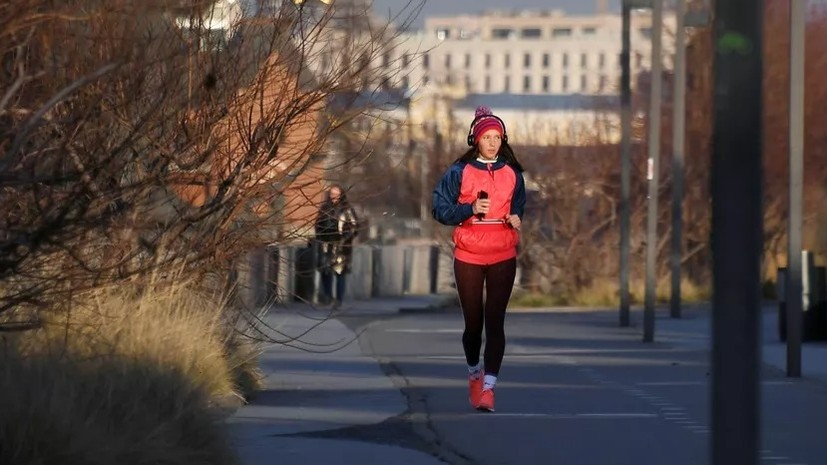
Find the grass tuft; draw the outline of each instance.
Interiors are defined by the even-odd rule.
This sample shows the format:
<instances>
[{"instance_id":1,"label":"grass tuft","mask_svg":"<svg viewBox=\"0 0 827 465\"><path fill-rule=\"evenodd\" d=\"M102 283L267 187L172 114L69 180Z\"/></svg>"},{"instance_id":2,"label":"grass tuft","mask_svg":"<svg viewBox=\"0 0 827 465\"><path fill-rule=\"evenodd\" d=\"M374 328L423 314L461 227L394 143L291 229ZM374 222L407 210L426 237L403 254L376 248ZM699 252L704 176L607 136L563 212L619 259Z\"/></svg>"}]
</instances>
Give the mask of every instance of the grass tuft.
<instances>
[{"instance_id":1,"label":"grass tuft","mask_svg":"<svg viewBox=\"0 0 827 465\"><path fill-rule=\"evenodd\" d=\"M510 302L510 306L532 308L565 306L578 307L590 307L595 308L616 306L619 302L619 284L614 280L603 280L595 281L590 287L578 290L574 292L555 295L536 293L515 293ZM709 300L711 296L710 288L698 285L688 280L684 279L681 284L681 292L682 302L691 303ZM656 301L661 304L669 302L671 293L671 285L669 280L662 280L657 283L656 292ZM631 300L633 304L643 303L645 291L645 283L641 281L630 282L630 290Z\"/></svg>"},{"instance_id":2,"label":"grass tuft","mask_svg":"<svg viewBox=\"0 0 827 465\"><path fill-rule=\"evenodd\" d=\"M42 329L2 337L0 356L0 463L111 464L115 463L184 465L197 464L232 464L235 460L220 416L230 401L252 393L262 382L255 361L258 352L255 346L230 339L218 304L176 285L165 289L139 293L122 289L101 290L85 296L70 312L50 313Z\"/></svg>"}]
</instances>

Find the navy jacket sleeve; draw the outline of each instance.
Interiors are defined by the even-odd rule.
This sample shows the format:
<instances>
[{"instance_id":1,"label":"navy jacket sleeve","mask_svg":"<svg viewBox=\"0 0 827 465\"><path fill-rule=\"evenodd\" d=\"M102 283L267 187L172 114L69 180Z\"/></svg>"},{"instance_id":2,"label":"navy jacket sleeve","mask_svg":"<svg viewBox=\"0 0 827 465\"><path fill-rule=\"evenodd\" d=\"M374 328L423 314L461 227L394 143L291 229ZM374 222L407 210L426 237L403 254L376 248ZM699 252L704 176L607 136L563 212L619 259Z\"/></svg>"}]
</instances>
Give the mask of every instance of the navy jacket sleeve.
<instances>
[{"instance_id":1,"label":"navy jacket sleeve","mask_svg":"<svg viewBox=\"0 0 827 465\"><path fill-rule=\"evenodd\" d=\"M439 222L446 225L457 225L471 217L473 214L473 209L471 204L462 204L458 203L463 168L462 164L456 163L451 165L438 183L433 192L432 199L432 216Z\"/></svg>"},{"instance_id":2,"label":"navy jacket sleeve","mask_svg":"<svg viewBox=\"0 0 827 465\"><path fill-rule=\"evenodd\" d=\"M516 178L516 183L513 195L512 197L510 214L519 216L522 220L526 201L526 194L524 177L520 171L515 170Z\"/></svg>"}]
</instances>

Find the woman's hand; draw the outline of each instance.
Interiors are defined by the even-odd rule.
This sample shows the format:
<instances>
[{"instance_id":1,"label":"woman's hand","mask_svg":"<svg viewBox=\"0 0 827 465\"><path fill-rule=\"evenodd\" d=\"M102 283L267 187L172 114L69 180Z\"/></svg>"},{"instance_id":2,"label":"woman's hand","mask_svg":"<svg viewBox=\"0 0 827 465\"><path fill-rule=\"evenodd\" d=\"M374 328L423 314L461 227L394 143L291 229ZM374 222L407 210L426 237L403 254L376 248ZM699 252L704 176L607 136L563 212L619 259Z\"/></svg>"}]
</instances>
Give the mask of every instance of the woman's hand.
<instances>
[{"instance_id":1,"label":"woman's hand","mask_svg":"<svg viewBox=\"0 0 827 465\"><path fill-rule=\"evenodd\" d=\"M490 199L483 199L477 198L472 205L472 210L475 215L480 214L488 214L490 207Z\"/></svg>"},{"instance_id":2,"label":"woman's hand","mask_svg":"<svg viewBox=\"0 0 827 465\"><path fill-rule=\"evenodd\" d=\"M505 219L506 223L512 227L517 230L520 230L521 224L521 220L519 216L517 215L507 215Z\"/></svg>"}]
</instances>

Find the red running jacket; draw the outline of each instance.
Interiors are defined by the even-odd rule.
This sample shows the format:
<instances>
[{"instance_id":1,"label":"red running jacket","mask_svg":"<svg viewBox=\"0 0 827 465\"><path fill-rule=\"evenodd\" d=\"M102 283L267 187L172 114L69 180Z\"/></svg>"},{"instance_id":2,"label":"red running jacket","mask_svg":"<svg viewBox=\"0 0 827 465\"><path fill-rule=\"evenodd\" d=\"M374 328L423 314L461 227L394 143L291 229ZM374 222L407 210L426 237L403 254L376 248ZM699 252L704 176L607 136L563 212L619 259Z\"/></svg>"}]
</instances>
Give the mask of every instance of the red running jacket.
<instances>
[{"instance_id":1,"label":"red running jacket","mask_svg":"<svg viewBox=\"0 0 827 465\"><path fill-rule=\"evenodd\" d=\"M451 165L440 180L433 192L432 201L432 216L442 224L456 226L453 236L455 258L466 263L485 265L496 263L516 257L519 233L503 221L508 214L517 215L522 218L526 199L524 180L521 172L501 160L491 163L483 163L475 160L470 162L457 162ZM472 205L481 191L487 192L491 203L489 213L480 221L473 213Z\"/></svg>"}]
</instances>

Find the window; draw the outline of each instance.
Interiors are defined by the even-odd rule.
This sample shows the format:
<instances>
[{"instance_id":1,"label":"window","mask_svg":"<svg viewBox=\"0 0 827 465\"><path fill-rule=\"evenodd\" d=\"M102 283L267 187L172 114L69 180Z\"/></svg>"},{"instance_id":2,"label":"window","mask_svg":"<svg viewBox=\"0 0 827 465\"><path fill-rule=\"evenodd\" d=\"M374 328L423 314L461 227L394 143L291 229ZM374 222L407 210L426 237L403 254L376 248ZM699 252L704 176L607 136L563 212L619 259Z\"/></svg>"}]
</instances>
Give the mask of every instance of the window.
<instances>
[{"instance_id":1,"label":"window","mask_svg":"<svg viewBox=\"0 0 827 465\"><path fill-rule=\"evenodd\" d=\"M504 58L504 66L507 67L505 68L510 67L510 55L508 54L506 54Z\"/></svg>"},{"instance_id":2,"label":"window","mask_svg":"<svg viewBox=\"0 0 827 465\"><path fill-rule=\"evenodd\" d=\"M586 68L588 65L588 57L586 53L582 53L580 59L580 65L582 68Z\"/></svg>"},{"instance_id":3,"label":"window","mask_svg":"<svg viewBox=\"0 0 827 465\"><path fill-rule=\"evenodd\" d=\"M408 67L410 58L408 54L406 53L402 55L401 59L402 63L401 63L403 68L404 68Z\"/></svg>"},{"instance_id":4,"label":"window","mask_svg":"<svg viewBox=\"0 0 827 465\"><path fill-rule=\"evenodd\" d=\"M504 86L504 91L505 93L509 93L510 91L510 77L508 76L505 77Z\"/></svg>"},{"instance_id":5,"label":"window","mask_svg":"<svg viewBox=\"0 0 827 465\"><path fill-rule=\"evenodd\" d=\"M409 87L409 79L407 76L403 76L401 82L401 87L404 89L408 89Z\"/></svg>"},{"instance_id":6,"label":"window","mask_svg":"<svg viewBox=\"0 0 827 465\"><path fill-rule=\"evenodd\" d=\"M605 53L600 53L599 56L598 60L598 64L601 69L605 68L606 63L606 59Z\"/></svg>"},{"instance_id":7,"label":"window","mask_svg":"<svg viewBox=\"0 0 827 465\"><path fill-rule=\"evenodd\" d=\"M605 92L607 87L608 79L606 75L601 75L599 79L599 92Z\"/></svg>"},{"instance_id":8,"label":"window","mask_svg":"<svg viewBox=\"0 0 827 465\"><path fill-rule=\"evenodd\" d=\"M567 53L564 53L562 56L562 64L563 68L564 68L568 67L569 63L569 58Z\"/></svg>"},{"instance_id":9,"label":"window","mask_svg":"<svg viewBox=\"0 0 827 465\"><path fill-rule=\"evenodd\" d=\"M596 31L597 32L595 27L584 27L582 30L582 34L586 36L591 36L596 35Z\"/></svg>"},{"instance_id":10,"label":"window","mask_svg":"<svg viewBox=\"0 0 827 465\"><path fill-rule=\"evenodd\" d=\"M580 89L583 93L584 92L587 90L587 76L585 75L581 75L580 82Z\"/></svg>"},{"instance_id":11,"label":"window","mask_svg":"<svg viewBox=\"0 0 827 465\"><path fill-rule=\"evenodd\" d=\"M568 76L563 76L562 79L562 89L564 92L568 91Z\"/></svg>"},{"instance_id":12,"label":"window","mask_svg":"<svg viewBox=\"0 0 827 465\"><path fill-rule=\"evenodd\" d=\"M497 28L492 30L492 39L507 39L511 38L514 34L513 29L507 28Z\"/></svg>"},{"instance_id":13,"label":"window","mask_svg":"<svg viewBox=\"0 0 827 465\"><path fill-rule=\"evenodd\" d=\"M530 68L531 66L531 56L529 53L525 53L523 63L524 61L524 68Z\"/></svg>"},{"instance_id":14,"label":"window","mask_svg":"<svg viewBox=\"0 0 827 465\"><path fill-rule=\"evenodd\" d=\"M446 70L451 68L451 56L450 54L446 54L444 60Z\"/></svg>"},{"instance_id":15,"label":"window","mask_svg":"<svg viewBox=\"0 0 827 465\"><path fill-rule=\"evenodd\" d=\"M466 69L467 69L471 67L471 54L467 53L465 54L465 58L464 65Z\"/></svg>"},{"instance_id":16,"label":"window","mask_svg":"<svg viewBox=\"0 0 827 465\"><path fill-rule=\"evenodd\" d=\"M485 56L485 68L487 69L491 67L491 55L488 53L486 53Z\"/></svg>"},{"instance_id":17,"label":"window","mask_svg":"<svg viewBox=\"0 0 827 465\"><path fill-rule=\"evenodd\" d=\"M531 80L530 76L525 76L523 80L523 91L526 92L530 92L531 88Z\"/></svg>"},{"instance_id":18,"label":"window","mask_svg":"<svg viewBox=\"0 0 827 465\"><path fill-rule=\"evenodd\" d=\"M428 69L430 64L429 53L428 55L427 53L423 55L423 67L424 69Z\"/></svg>"},{"instance_id":19,"label":"window","mask_svg":"<svg viewBox=\"0 0 827 465\"><path fill-rule=\"evenodd\" d=\"M550 81L549 76L543 76L542 81L542 88L543 92L549 92L550 88Z\"/></svg>"},{"instance_id":20,"label":"window","mask_svg":"<svg viewBox=\"0 0 827 465\"><path fill-rule=\"evenodd\" d=\"M430 80L428 76L424 76L422 82L424 83L422 84L427 86L429 84Z\"/></svg>"},{"instance_id":21,"label":"window","mask_svg":"<svg viewBox=\"0 0 827 465\"><path fill-rule=\"evenodd\" d=\"M536 38L540 38L542 37L542 33L541 29L537 28L526 28L521 31L521 37L523 38L527 38L531 39Z\"/></svg>"},{"instance_id":22,"label":"window","mask_svg":"<svg viewBox=\"0 0 827 465\"><path fill-rule=\"evenodd\" d=\"M544 68L548 68L550 64L550 56L548 53L544 53L542 59L542 65Z\"/></svg>"},{"instance_id":23,"label":"window","mask_svg":"<svg viewBox=\"0 0 827 465\"><path fill-rule=\"evenodd\" d=\"M638 33L646 39L650 39L652 35L652 28L648 27L644 28L640 28Z\"/></svg>"},{"instance_id":24,"label":"window","mask_svg":"<svg viewBox=\"0 0 827 465\"><path fill-rule=\"evenodd\" d=\"M382 57L382 67L388 67L390 63L390 57L389 53L384 53Z\"/></svg>"},{"instance_id":25,"label":"window","mask_svg":"<svg viewBox=\"0 0 827 465\"><path fill-rule=\"evenodd\" d=\"M438 40L442 41L447 39L450 38L450 29L444 28L439 28L441 29L437 29L437 36Z\"/></svg>"},{"instance_id":26,"label":"window","mask_svg":"<svg viewBox=\"0 0 827 465\"><path fill-rule=\"evenodd\" d=\"M556 38L569 37L573 34L571 28L556 28L552 30L552 37Z\"/></svg>"}]
</instances>

